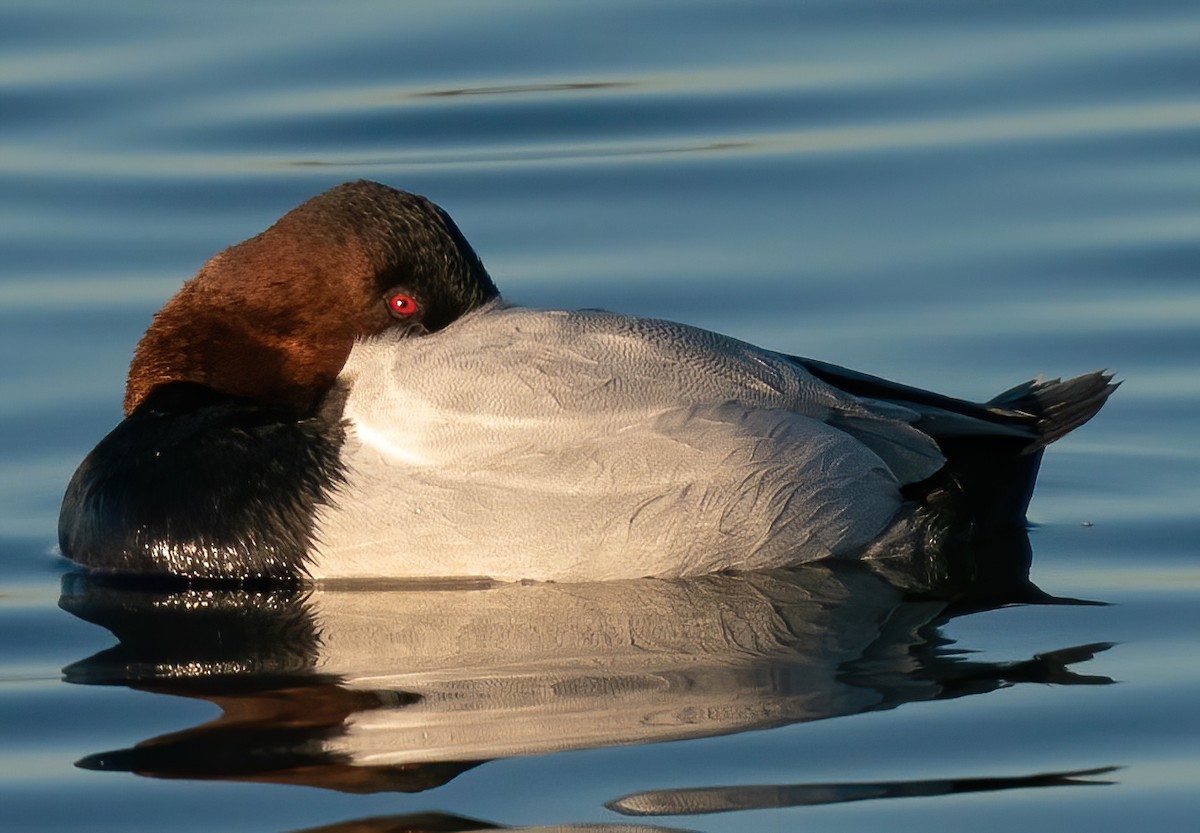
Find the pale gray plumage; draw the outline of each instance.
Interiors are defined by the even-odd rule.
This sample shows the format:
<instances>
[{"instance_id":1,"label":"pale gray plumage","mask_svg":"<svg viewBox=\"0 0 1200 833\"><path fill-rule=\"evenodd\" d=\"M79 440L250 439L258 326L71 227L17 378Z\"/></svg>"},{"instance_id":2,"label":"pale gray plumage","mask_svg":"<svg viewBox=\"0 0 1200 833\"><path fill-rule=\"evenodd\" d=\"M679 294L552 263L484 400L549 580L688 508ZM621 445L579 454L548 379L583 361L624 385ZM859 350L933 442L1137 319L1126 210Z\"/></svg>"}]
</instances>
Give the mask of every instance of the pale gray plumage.
<instances>
[{"instance_id":1,"label":"pale gray plumage","mask_svg":"<svg viewBox=\"0 0 1200 833\"><path fill-rule=\"evenodd\" d=\"M403 574L417 576L485 575L493 578L579 580L696 574L717 569L770 567L853 552L880 535L901 506L900 486L932 476L945 462L934 440L911 426L919 413L894 404L855 397L817 379L791 359L721 335L674 323L593 311L538 311L494 303L422 338L375 338L356 345L342 375L350 390L344 412L351 430L342 454L348 468L347 497L321 513L318 538L337 543L320 547L311 572L318 577Z\"/></svg>"}]
</instances>

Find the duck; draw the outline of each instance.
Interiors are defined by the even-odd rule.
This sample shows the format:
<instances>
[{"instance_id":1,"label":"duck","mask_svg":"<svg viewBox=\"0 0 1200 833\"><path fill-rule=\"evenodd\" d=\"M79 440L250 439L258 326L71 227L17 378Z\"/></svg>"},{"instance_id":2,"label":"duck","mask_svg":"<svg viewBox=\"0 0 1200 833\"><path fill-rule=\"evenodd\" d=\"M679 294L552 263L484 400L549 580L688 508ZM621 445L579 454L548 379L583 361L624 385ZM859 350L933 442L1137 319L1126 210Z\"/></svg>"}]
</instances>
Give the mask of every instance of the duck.
<instances>
[{"instance_id":1,"label":"duck","mask_svg":"<svg viewBox=\"0 0 1200 833\"><path fill-rule=\"evenodd\" d=\"M207 579L328 581L428 579L581 582L773 569L825 559L867 559L944 536L944 529L1022 525L1044 448L1093 417L1119 383L1102 370L1067 380L1035 378L982 403L946 396L819 361L780 353L689 325L598 310L537 309L507 303L452 217L427 198L364 179L336 186L286 213L271 228L217 254L158 311L134 351L125 388L123 420L83 459L66 488L59 518L59 548L75 565L99 574Z\"/></svg>"}]
</instances>

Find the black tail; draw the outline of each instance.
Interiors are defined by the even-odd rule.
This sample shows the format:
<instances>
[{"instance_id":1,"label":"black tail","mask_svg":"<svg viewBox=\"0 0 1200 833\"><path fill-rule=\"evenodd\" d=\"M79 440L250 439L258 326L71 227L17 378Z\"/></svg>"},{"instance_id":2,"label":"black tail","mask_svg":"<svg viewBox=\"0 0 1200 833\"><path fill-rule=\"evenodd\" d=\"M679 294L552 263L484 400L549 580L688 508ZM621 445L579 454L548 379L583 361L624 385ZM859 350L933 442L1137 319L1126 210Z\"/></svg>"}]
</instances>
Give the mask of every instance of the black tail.
<instances>
[{"instance_id":1,"label":"black tail","mask_svg":"<svg viewBox=\"0 0 1200 833\"><path fill-rule=\"evenodd\" d=\"M1034 380L1005 391L984 404L956 400L855 374L841 387L859 395L906 405L922 415L916 426L936 439L948 462L931 478L904 487L904 494L914 502L868 556L878 569L888 570L889 561L898 559L903 586L918 594L930 591L938 598L961 594L947 612L951 615L1013 603L1078 603L1074 600L1050 598L1028 579L1032 553L1024 521L1045 447L1086 422L1097 413L1117 386L1109 374L1094 372L1070 380ZM812 371L833 384L840 381L827 365Z\"/></svg>"},{"instance_id":2,"label":"black tail","mask_svg":"<svg viewBox=\"0 0 1200 833\"><path fill-rule=\"evenodd\" d=\"M929 501L942 500L953 515L968 517L978 528L993 529L1006 524L1024 524L1045 447L1086 422L1095 415L1118 385L1109 374L1095 372L1067 380L1033 380L1001 393L984 404L997 426L1023 428L1023 436L1006 433L969 435L953 432L945 437L932 433L947 458L946 467L931 479L909 487L910 495Z\"/></svg>"},{"instance_id":3,"label":"black tail","mask_svg":"<svg viewBox=\"0 0 1200 833\"><path fill-rule=\"evenodd\" d=\"M928 479L904 486L905 497L923 503L954 521L971 521L988 529L1007 524L1023 524L1044 448L1094 417L1117 386L1109 373L1093 372L1065 381L1036 379L1010 389L982 404L956 399L821 362L795 357L792 359L819 378L857 396L900 404L921 414L915 426L936 440L947 460L945 467Z\"/></svg>"},{"instance_id":4,"label":"black tail","mask_svg":"<svg viewBox=\"0 0 1200 833\"><path fill-rule=\"evenodd\" d=\"M1023 453L1032 453L1061 438L1093 417L1120 383L1112 381L1112 375L1102 372L1093 372L1063 381L1057 378L1050 380L1035 379L1010 389L996 396L986 404L994 408L1029 415L1035 418L1033 427L1038 437Z\"/></svg>"}]
</instances>

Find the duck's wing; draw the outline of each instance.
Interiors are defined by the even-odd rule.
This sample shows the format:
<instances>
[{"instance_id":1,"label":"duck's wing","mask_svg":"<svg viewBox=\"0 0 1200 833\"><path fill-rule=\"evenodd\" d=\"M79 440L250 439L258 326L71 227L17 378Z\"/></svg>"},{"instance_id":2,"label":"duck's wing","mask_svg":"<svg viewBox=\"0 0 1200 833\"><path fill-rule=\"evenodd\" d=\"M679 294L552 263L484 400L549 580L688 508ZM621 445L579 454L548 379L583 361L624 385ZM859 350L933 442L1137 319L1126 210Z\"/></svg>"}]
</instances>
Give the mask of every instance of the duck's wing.
<instances>
[{"instance_id":1,"label":"duck's wing","mask_svg":"<svg viewBox=\"0 0 1200 833\"><path fill-rule=\"evenodd\" d=\"M506 418L535 419L551 413L587 413L600 422L628 418L632 423L671 409L735 403L749 410L765 409L781 411L812 419L849 434L879 456L902 485L923 480L944 466L945 459L935 440L912 424L923 418L916 410L894 402L862 398L825 381L791 358L720 334L672 322L590 310L565 312L495 305L466 316L442 331L418 338L392 342L395 385L411 390L415 384L429 388L406 397L410 400L439 399L448 409L477 419L482 407L504 412ZM412 409L397 404L398 412Z\"/></svg>"},{"instance_id":2,"label":"duck's wing","mask_svg":"<svg viewBox=\"0 0 1200 833\"><path fill-rule=\"evenodd\" d=\"M679 378L681 395L704 397L700 401L712 403L731 401L758 408L780 409L818 420L853 437L879 456L902 485L925 480L942 468L946 460L935 438L918 425L929 416L901 401L861 395L828 382L792 358L733 338L669 321L618 316L605 313L586 314L574 313L575 325L590 334L604 333L600 340L615 343L623 339L630 344L615 353L627 352L626 378L645 372ZM657 387L663 378L646 380Z\"/></svg>"}]
</instances>

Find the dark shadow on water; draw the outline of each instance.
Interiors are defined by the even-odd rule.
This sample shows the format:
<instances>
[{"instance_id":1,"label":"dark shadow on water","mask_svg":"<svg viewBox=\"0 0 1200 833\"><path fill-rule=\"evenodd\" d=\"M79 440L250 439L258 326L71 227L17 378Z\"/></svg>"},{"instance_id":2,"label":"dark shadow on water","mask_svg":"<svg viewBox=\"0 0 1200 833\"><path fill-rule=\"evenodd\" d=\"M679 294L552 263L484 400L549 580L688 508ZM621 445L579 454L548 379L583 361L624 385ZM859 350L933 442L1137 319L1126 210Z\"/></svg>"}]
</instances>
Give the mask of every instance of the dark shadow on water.
<instances>
[{"instance_id":1,"label":"dark shadow on water","mask_svg":"<svg viewBox=\"0 0 1200 833\"><path fill-rule=\"evenodd\" d=\"M1078 785L1109 785L1115 782L1094 778L1115 772L1117 767L1104 767L1087 770L1008 777L944 779L909 781L774 785L748 785L651 791L624 796L608 803L607 807L622 814L636 816L705 814L734 811L822 805L888 798L927 797L979 792Z\"/></svg>"},{"instance_id":2,"label":"dark shadow on water","mask_svg":"<svg viewBox=\"0 0 1200 833\"><path fill-rule=\"evenodd\" d=\"M578 162L627 157L646 157L740 152L753 150L758 145L749 141L728 141L710 142L687 140L682 142L662 143L645 143L611 146L570 146L558 150L530 149L500 149L483 152L452 150L440 152L424 152L405 155L379 155L348 157L287 159L279 164L283 167L318 168L374 168L402 165L461 167L465 165L485 165L499 163L518 163L534 161Z\"/></svg>"},{"instance_id":3,"label":"dark shadow on water","mask_svg":"<svg viewBox=\"0 0 1200 833\"><path fill-rule=\"evenodd\" d=\"M617 81L597 81L591 82L547 83L515 85L502 85L466 88L455 88L413 93L405 97L418 98L439 98L473 96L532 94L572 92L619 89L637 86L633 82Z\"/></svg>"},{"instance_id":4,"label":"dark shadow on water","mask_svg":"<svg viewBox=\"0 0 1200 833\"><path fill-rule=\"evenodd\" d=\"M428 791L489 760L578 749L683 740L773 727L980 694L1016 684L1103 685L1113 681L1073 670L1109 644L1056 647L1015 663L973 660L939 633L949 619L1009 604L1063 604L1030 584L1028 536L1018 529L933 559L916 553L869 565L837 561L772 572L585 584L404 584L313 587L132 583L72 573L64 578L60 607L112 631L119 643L63 669L68 683L119 686L212 702L222 713L210 722L144 740L131 748L95 753L78 762L86 769L133 772L152 777L299 784L351 792ZM1110 769L1009 778L948 777L937 781L728 787L637 793L612 803L620 812L669 814L1084 783L1077 779Z\"/></svg>"}]
</instances>

